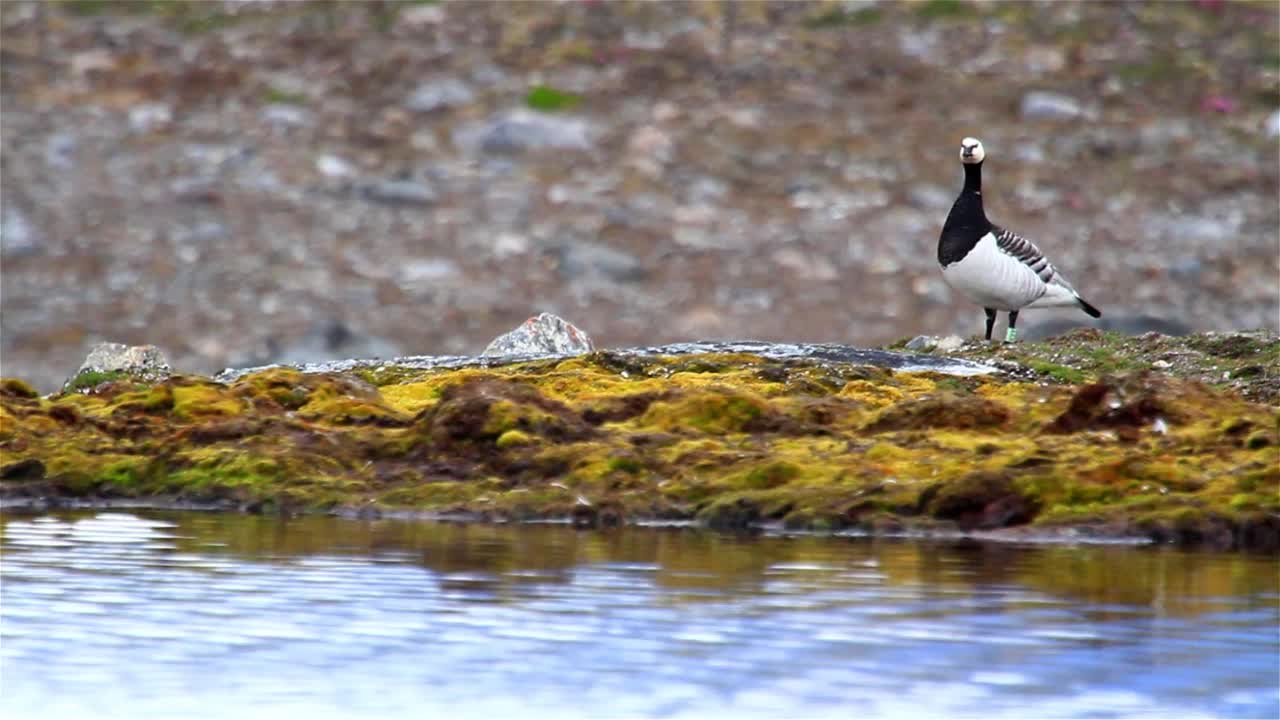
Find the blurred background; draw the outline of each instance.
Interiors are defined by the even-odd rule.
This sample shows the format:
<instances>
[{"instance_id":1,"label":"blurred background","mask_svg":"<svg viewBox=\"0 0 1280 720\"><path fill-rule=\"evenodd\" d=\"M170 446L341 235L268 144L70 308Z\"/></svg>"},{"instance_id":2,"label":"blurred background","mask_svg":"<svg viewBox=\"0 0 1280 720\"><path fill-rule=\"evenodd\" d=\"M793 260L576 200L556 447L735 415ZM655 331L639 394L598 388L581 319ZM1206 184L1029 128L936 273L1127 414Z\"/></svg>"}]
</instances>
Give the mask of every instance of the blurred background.
<instances>
[{"instance_id":1,"label":"blurred background","mask_svg":"<svg viewBox=\"0 0 1280 720\"><path fill-rule=\"evenodd\" d=\"M476 353L494 336L541 310L561 314L608 347L696 339L745 338L878 344L915 334L980 333L982 311L949 291L935 265L936 238L962 180L957 143L968 134L984 140L987 209L993 219L1034 239L1104 315L1104 326L1131 332L1279 327L1280 318L1280 5L1274 2L744 2L664 3L641 1L354 3L76 0L0 3L0 188L0 360L3 372L54 390L98 340L158 344L180 371L337 357ZM1091 322L1080 312L1039 310L1023 317L1029 337Z\"/></svg>"}]
</instances>

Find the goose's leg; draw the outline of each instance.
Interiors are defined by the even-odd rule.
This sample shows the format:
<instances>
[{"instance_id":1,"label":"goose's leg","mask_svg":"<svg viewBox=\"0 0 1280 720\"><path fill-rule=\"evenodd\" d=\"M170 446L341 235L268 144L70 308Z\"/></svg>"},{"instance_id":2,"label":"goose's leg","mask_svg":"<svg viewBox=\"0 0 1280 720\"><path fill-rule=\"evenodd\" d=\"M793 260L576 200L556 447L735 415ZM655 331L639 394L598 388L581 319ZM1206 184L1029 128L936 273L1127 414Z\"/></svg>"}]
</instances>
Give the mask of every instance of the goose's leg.
<instances>
[{"instance_id":1,"label":"goose's leg","mask_svg":"<svg viewBox=\"0 0 1280 720\"><path fill-rule=\"evenodd\" d=\"M1016 322L1018 314L1018 311L1011 311L1009 314L1009 320L1005 343L1012 343L1016 341L1017 334L1016 327Z\"/></svg>"},{"instance_id":2,"label":"goose's leg","mask_svg":"<svg viewBox=\"0 0 1280 720\"><path fill-rule=\"evenodd\" d=\"M984 308L986 316L986 328L985 339L989 342L992 338L992 332L996 319L997 311L992 308Z\"/></svg>"}]
</instances>

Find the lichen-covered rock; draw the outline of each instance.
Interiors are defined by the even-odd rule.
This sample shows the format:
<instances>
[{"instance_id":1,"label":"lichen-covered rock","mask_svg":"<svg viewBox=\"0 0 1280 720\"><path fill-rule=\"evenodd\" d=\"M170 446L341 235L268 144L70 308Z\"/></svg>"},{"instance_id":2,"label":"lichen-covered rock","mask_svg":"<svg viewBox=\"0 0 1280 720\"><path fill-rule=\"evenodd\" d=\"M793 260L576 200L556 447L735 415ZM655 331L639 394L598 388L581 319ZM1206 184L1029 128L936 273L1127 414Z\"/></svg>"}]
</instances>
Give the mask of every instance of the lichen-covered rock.
<instances>
[{"instance_id":1,"label":"lichen-covered rock","mask_svg":"<svg viewBox=\"0 0 1280 720\"><path fill-rule=\"evenodd\" d=\"M496 338L487 346L482 355L487 356L518 355L575 355L592 351L594 346L589 336L571 323L551 313L542 313L527 320L515 329Z\"/></svg>"},{"instance_id":2,"label":"lichen-covered rock","mask_svg":"<svg viewBox=\"0 0 1280 720\"><path fill-rule=\"evenodd\" d=\"M68 382L66 387L82 387L123 377L129 377L147 381L155 381L167 377L171 371L169 363L163 352L153 345L130 346L118 343L101 343L94 346L75 374Z\"/></svg>"}]
</instances>

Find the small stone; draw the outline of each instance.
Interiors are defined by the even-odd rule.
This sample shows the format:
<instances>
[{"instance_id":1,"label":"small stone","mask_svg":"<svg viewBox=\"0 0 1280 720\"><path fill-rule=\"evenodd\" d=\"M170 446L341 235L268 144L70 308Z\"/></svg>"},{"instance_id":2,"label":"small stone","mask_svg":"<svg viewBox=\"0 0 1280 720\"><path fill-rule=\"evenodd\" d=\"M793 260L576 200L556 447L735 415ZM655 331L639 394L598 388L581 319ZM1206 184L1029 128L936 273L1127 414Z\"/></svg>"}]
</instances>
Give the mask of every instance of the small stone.
<instances>
[{"instance_id":1,"label":"small stone","mask_svg":"<svg viewBox=\"0 0 1280 720\"><path fill-rule=\"evenodd\" d=\"M680 117L681 111L677 105L668 101L661 101L654 105L651 115L654 121L661 123L666 123L674 120Z\"/></svg>"},{"instance_id":2,"label":"small stone","mask_svg":"<svg viewBox=\"0 0 1280 720\"><path fill-rule=\"evenodd\" d=\"M220 196L217 179L209 177L192 176L175 178L170 184L170 189L176 199L189 202L206 202L211 203L218 202Z\"/></svg>"},{"instance_id":3,"label":"small stone","mask_svg":"<svg viewBox=\"0 0 1280 720\"><path fill-rule=\"evenodd\" d=\"M423 183L411 180L378 180L364 186L362 194L368 200L388 205L409 206L426 206L432 204L435 200L436 196L434 191Z\"/></svg>"},{"instance_id":4,"label":"small stone","mask_svg":"<svg viewBox=\"0 0 1280 720\"><path fill-rule=\"evenodd\" d=\"M90 352L75 374L77 376L87 372L107 373L118 372L150 380L162 379L168 376L171 370L168 360L160 349L153 345L129 346L118 343L100 343L92 348Z\"/></svg>"},{"instance_id":5,"label":"small stone","mask_svg":"<svg viewBox=\"0 0 1280 720\"><path fill-rule=\"evenodd\" d=\"M935 345L935 349L944 352L953 352L962 348L965 344L964 339L957 335L950 335L938 340Z\"/></svg>"},{"instance_id":6,"label":"small stone","mask_svg":"<svg viewBox=\"0 0 1280 720\"><path fill-rule=\"evenodd\" d=\"M1063 69L1066 64L1066 56L1062 49L1051 46L1039 46L1030 48L1025 52L1024 61L1029 71L1035 74L1055 73Z\"/></svg>"},{"instance_id":7,"label":"small stone","mask_svg":"<svg viewBox=\"0 0 1280 720\"><path fill-rule=\"evenodd\" d=\"M74 155L77 148L78 141L76 136L70 133L61 132L55 134L48 139L45 146L45 161L50 167L60 169L68 169L75 166Z\"/></svg>"},{"instance_id":8,"label":"small stone","mask_svg":"<svg viewBox=\"0 0 1280 720\"><path fill-rule=\"evenodd\" d=\"M1056 93L1041 91L1033 91L1026 94L1021 101L1020 111L1023 118L1031 120L1062 120L1073 119L1086 115L1086 111L1075 99L1068 96Z\"/></svg>"},{"instance_id":9,"label":"small stone","mask_svg":"<svg viewBox=\"0 0 1280 720\"><path fill-rule=\"evenodd\" d=\"M128 115L130 128L136 133L144 133L159 129L168 125L172 122L172 110L168 105L157 103L147 103L131 108Z\"/></svg>"},{"instance_id":10,"label":"small stone","mask_svg":"<svg viewBox=\"0 0 1280 720\"><path fill-rule=\"evenodd\" d=\"M646 273L643 263L633 255L604 245L586 242L577 242L550 246L546 252L553 257L556 263L556 270L566 279L572 279L586 275L598 275L603 276L615 282L630 282L642 279Z\"/></svg>"},{"instance_id":11,"label":"small stone","mask_svg":"<svg viewBox=\"0 0 1280 720\"><path fill-rule=\"evenodd\" d=\"M411 28L418 28L430 25L437 25L444 21L444 9L438 5L420 5L411 7L405 7L398 13L398 19L401 24Z\"/></svg>"},{"instance_id":12,"label":"small stone","mask_svg":"<svg viewBox=\"0 0 1280 720\"><path fill-rule=\"evenodd\" d=\"M1265 131L1268 138L1276 138L1280 137L1280 109L1270 115L1267 120L1265 126Z\"/></svg>"},{"instance_id":13,"label":"small stone","mask_svg":"<svg viewBox=\"0 0 1280 720\"><path fill-rule=\"evenodd\" d=\"M593 351L594 346L590 338L586 333L564 319L549 313L542 313L529 319L513 330L495 339L487 346L482 355L489 356L537 354L575 355Z\"/></svg>"},{"instance_id":14,"label":"small stone","mask_svg":"<svg viewBox=\"0 0 1280 720\"><path fill-rule=\"evenodd\" d=\"M517 109L500 114L482 122L469 124L453 133L454 143L465 150L489 153L516 153L535 150L589 150L594 144L592 127L585 119L537 113L523 109Z\"/></svg>"},{"instance_id":15,"label":"small stone","mask_svg":"<svg viewBox=\"0 0 1280 720\"><path fill-rule=\"evenodd\" d=\"M404 106L411 111L420 112L430 112L441 109L467 104L473 101L474 93L468 85L455 78L447 78L421 84L412 92L404 102Z\"/></svg>"},{"instance_id":16,"label":"small stone","mask_svg":"<svg viewBox=\"0 0 1280 720\"><path fill-rule=\"evenodd\" d=\"M508 232L499 234L494 242L493 251L496 257L501 259L517 255L522 255L528 252L530 243L526 236Z\"/></svg>"},{"instance_id":17,"label":"small stone","mask_svg":"<svg viewBox=\"0 0 1280 720\"><path fill-rule=\"evenodd\" d=\"M268 105L261 110L260 116L263 121L269 124L281 127L306 127L313 124L313 114L307 109L290 104L276 103Z\"/></svg>"},{"instance_id":18,"label":"small stone","mask_svg":"<svg viewBox=\"0 0 1280 720\"><path fill-rule=\"evenodd\" d=\"M43 238L33 227L25 215L10 202L3 212L3 216L0 222L0 254L6 257L16 257L34 254L39 251L43 243Z\"/></svg>"},{"instance_id":19,"label":"small stone","mask_svg":"<svg viewBox=\"0 0 1280 720\"><path fill-rule=\"evenodd\" d=\"M745 107L741 108L735 108L724 111L723 116L728 120L730 124L742 129L758 129L762 123L762 115L759 109L752 107Z\"/></svg>"},{"instance_id":20,"label":"small stone","mask_svg":"<svg viewBox=\"0 0 1280 720\"><path fill-rule=\"evenodd\" d=\"M905 345L905 349L912 351L922 351L930 349L936 346L936 338L924 335L920 335L913 338Z\"/></svg>"},{"instance_id":21,"label":"small stone","mask_svg":"<svg viewBox=\"0 0 1280 720\"><path fill-rule=\"evenodd\" d=\"M431 282L436 282L460 274L460 269L456 262L447 258L426 258L399 262L398 278L400 285L407 288Z\"/></svg>"},{"instance_id":22,"label":"small stone","mask_svg":"<svg viewBox=\"0 0 1280 720\"><path fill-rule=\"evenodd\" d=\"M316 168L322 174L328 177L335 178L348 177L354 174L354 168L347 162L338 156L326 154L319 157L316 161Z\"/></svg>"},{"instance_id":23,"label":"small stone","mask_svg":"<svg viewBox=\"0 0 1280 720\"><path fill-rule=\"evenodd\" d=\"M1163 370L1171 367L1172 365L1169 361L1163 360L1157 360L1152 363L1152 365L1154 368Z\"/></svg>"},{"instance_id":24,"label":"small stone","mask_svg":"<svg viewBox=\"0 0 1280 720\"><path fill-rule=\"evenodd\" d=\"M109 72L115 69L116 65L115 57L110 51L103 49L95 49L75 53L71 58L70 62L71 74L77 77L85 77L92 73Z\"/></svg>"},{"instance_id":25,"label":"small stone","mask_svg":"<svg viewBox=\"0 0 1280 720\"><path fill-rule=\"evenodd\" d=\"M648 169L650 175L655 177L660 174L662 165L671 161L673 149L673 142L669 134L656 126L648 125L642 127L632 134L628 141L628 154L630 163L643 169Z\"/></svg>"}]
</instances>

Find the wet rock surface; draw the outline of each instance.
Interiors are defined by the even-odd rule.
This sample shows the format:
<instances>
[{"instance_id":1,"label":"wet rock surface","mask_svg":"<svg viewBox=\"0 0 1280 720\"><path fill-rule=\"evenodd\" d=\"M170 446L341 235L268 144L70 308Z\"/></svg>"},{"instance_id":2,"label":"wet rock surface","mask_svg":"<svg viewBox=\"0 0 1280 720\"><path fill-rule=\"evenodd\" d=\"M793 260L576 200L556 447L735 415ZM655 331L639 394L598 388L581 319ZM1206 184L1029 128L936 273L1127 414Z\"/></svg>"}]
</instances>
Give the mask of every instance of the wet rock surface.
<instances>
[{"instance_id":1,"label":"wet rock surface","mask_svg":"<svg viewBox=\"0 0 1280 720\"><path fill-rule=\"evenodd\" d=\"M1280 444L1275 407L1280 341L1273 333L1130 338L1083 331L1047 342L960 348L990 365L938 356L831 346L705 343L560 355L400 359L252 369L210 378L179 374L157 382L124 375L42 398L20 379L0 379L0 500L6 505L130 501L207 505L256 512L428 512L486 520L567 519L586 527L647 520L691 520L726 530L760 526L883 533L978 533L1008 537L1133 538L1225 548L1280 549ZM1091 352L1074 365L1042 364L1084 350ZM1243 380L1201 375L1225 366Z\"/></svg>"},{"instance_id":2,"label":"wet rock surface","mask_svg":"<svg viewBox=\"0 0 1280 720\"><path fill-rule=\"evenodd\" d=\"M64 365L104 339L163 346L175 367L200 373L272 362L329 319L417 355L468 355L539 308L573 318L605 348L737 337L869 346L917 335L971 337L982 330L982 313L942 284L933 258L937 234L962 179L954 145L965 135L980 135L987 147L991 217L1034 239L1110 320L1148 316L1196 331L1277 327L1275 101L1276 7L1267 3L877 3L853 9L803 2L742 4L730 29L718 3L254 3L0 2L3 215L0 219L0 350L6 371L52 392L74 368ZM1043 324L1173 333L1169 327L1095 325L1073 310L1027 311L1020 321L1028 338ZM1070 98L1084 116L1023 118L1023 102L1034 92ZM935 111L959 95L969 100L953 114Z\"/></svg>"}]
</instances>

